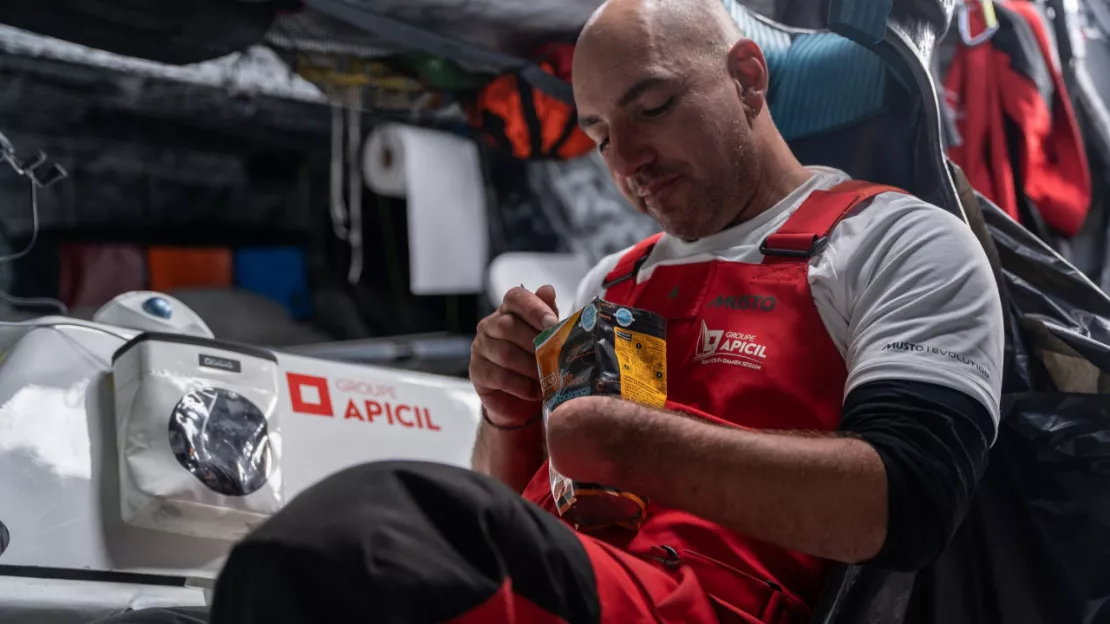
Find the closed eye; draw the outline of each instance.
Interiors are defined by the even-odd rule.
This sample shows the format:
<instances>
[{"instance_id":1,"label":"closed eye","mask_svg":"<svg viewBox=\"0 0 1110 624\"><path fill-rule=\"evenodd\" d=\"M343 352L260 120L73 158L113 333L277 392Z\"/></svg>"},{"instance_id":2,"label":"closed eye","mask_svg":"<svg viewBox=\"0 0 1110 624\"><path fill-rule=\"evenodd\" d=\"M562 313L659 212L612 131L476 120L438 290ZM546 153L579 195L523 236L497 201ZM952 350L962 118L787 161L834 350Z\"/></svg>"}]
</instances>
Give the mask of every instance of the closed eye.
<instances>
[{"instance_id":1,"label":"closed eye","mask_svg":"<svg viewBox=\"0 0 1110 624\"><path fill-rule=\"evenodd\" d=\"M673 97L667 100L659 107L644 110L642 113L645 117L656 117L664 113L670 108L674 101Z\"/></svg>"},{"instance_id":2,"label":"closed eye","mask_svg":"<svg viewBox=\"0 0 1110 624\"><path fill-rule=\"evenodd\" d=\"M667 112L673 105L675 101L675 97L670 97L663 104L657 107L641 111L641 116L648 118L655 118L660 116ZM604 152L609 146L609 139L607 138L598 142L597 148L599 152Z\"/></svg>"}]
</instances>

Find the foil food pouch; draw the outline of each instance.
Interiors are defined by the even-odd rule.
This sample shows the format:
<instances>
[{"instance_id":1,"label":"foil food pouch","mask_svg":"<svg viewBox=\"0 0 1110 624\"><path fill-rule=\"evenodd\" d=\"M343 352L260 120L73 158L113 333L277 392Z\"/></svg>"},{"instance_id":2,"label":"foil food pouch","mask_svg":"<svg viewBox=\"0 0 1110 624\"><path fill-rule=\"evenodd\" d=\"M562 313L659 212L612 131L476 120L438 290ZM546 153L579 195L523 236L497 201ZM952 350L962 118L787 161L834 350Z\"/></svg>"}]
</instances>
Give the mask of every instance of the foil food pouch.
<instances>
[{"instance_id":1,"label":"foil food pouch","mask_svg":"<svg viewBox=\"0 0 1110 624\"><path fill-rule=\"evenodd\" d=\"M534 342L543 398L543 413L545 426L552 412L562 403L573 398L590 395L608 395L654 407L663 407L667 396L666 346L666 322L663 317L648 311L617 305L598 297L568 318L537 336ZM552 494L560 515L581 529L588 530L617 525L635 530L643 519L647 503L635 493L620 491L602 484L577 482L560 475L552 465L550 471Z\"/></svg>"}]
</instances>

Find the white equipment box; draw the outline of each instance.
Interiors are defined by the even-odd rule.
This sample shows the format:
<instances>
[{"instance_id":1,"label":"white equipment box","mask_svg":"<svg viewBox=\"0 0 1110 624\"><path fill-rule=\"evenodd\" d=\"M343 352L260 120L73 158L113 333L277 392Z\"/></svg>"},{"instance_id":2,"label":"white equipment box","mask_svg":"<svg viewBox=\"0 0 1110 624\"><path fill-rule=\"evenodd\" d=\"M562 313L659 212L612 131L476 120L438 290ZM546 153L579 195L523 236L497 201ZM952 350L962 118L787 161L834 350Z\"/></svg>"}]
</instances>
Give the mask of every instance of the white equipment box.
<instances>
[{"instance_id":1,"label":"white equipment box","mask_svg":"<svg viewBox=\"0 0 1110 624\"><path fill-rule=\"evenodd\" d=\"M215 578L232 542L134 526L123 521L112 366L114 353L140 332L62 318L43 318L31 326L0 328L0 346L6 351L0 364L0 522L6 527L7 545L0 539L0 622L17 620L4 618L6 596L33 601L26 589L8 585L29 583L27 569L53 570L47 576L113 583L118 575L97 578L98 573L122 573L197 580L202 587ZM273 370L255 367L258 375L271 377L275 385L270 407L264 391L255 392L251 401L280 422L279 447L272 459L280 462L280 494L287 500L328 475L361 462L395 459L424 460L467 467L480 416L478 397L465 380L368 366L339 363L274 352ZM204 604L200 594L170 596L157 582L142 591L124 591L129 603L174 604ZM172 405L165 405L169 393L164 398L144 398L146 407L124 401L124 411L154 413L154 428L166 431L164 450L168 451ZM146 484L146 494L160 487L187 502L179 483ZM220 352L212 341L201 338L204 353L234 360L235 349ZM146 356L148 370L165 366L166 353ZM110 602L111 591L70 594L79 602L95 594ZM66 599L38 584L52 604ZM263 504L246 507L248 511L266 511ZM21 579L3 576L20 569ZM127 387L128 380L119 379L115 385Z\"/></svg>"}]
</instances>

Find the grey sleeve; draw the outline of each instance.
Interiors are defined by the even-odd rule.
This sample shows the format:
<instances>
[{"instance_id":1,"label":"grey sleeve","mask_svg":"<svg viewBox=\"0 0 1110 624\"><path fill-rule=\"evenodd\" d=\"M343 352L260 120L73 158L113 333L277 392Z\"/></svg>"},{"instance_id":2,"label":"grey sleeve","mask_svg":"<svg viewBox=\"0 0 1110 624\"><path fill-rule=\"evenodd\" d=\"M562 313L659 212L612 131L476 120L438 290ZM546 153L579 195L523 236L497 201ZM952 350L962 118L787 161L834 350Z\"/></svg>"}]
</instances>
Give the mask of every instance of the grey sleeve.
<instances>
[{"instance_id":1,"label":"grey sleeve","mask_svg":"<svg viewBox=\"0 0 1110 624\"><path fill-rule=\"evenodd\" d=\"M842 223L849 247L831 259L833 272L839 276L839 306L847 322L845 358L849 373L844 395L865 383L894 379L930 383L956 390L975 398L987 409L994 421L998 422L1004 345L1004 328L1000 297L987 257L970 229L951 214L912 197L889 194L878 197L875 204Z\"/></svg>"}]
</instances>

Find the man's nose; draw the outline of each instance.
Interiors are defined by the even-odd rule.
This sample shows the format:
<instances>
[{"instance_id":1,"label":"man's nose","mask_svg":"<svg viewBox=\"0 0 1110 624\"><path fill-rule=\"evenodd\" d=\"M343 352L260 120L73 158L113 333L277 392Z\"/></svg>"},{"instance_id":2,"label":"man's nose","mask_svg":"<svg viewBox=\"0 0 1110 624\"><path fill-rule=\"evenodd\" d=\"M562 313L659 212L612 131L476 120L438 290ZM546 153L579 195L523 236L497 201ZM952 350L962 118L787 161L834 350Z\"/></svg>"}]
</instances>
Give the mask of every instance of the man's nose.
<instances>
[{"instance_id":1,"label":"man's nose","mask_svg":"<svg viewBox=\"0 0 1110 624\"><path fill-rule=\"evenodd\" d=\"M636 174L644 167L652 163L654 159L654 152L651 148L650 144L641 137L631 133L622 133L618 135L612 132L609 137L610 145L610 166L615 174L621 177L630 177Z\"/></svg>"}]
</instances>

